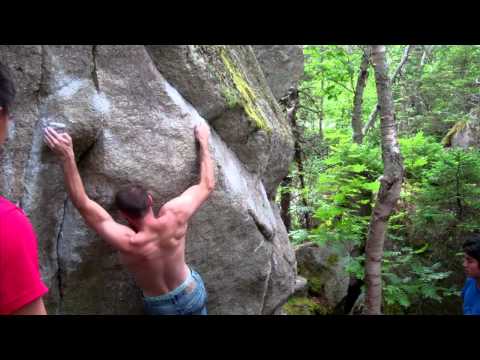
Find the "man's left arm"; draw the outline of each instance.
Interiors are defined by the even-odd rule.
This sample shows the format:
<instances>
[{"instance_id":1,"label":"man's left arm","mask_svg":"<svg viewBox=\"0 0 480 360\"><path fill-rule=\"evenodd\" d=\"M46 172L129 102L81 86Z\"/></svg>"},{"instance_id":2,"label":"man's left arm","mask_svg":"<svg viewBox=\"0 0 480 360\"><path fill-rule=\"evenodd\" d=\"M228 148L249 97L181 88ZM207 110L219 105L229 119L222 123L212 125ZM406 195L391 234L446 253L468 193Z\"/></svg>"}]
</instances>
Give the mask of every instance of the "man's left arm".
<instances>
[{"instance_id":1,"label":"man's left arm","mask_svg":"<svg viewBox=\"0 0 480 360\"><path fill-rule=\"evenodd\" d=\"M210 130L207 124L202 124L195 127L195 137L198 141L200 146L199 152L200 162L200 179L199 183L190 187L179 196L171 200L163 205L162 209L166 210L168 209L173 211L181 223L186 223L207 199L215 187L215 181L214 164L209 150L208 141L210 134Z\"/></svg>"}]
</instances>

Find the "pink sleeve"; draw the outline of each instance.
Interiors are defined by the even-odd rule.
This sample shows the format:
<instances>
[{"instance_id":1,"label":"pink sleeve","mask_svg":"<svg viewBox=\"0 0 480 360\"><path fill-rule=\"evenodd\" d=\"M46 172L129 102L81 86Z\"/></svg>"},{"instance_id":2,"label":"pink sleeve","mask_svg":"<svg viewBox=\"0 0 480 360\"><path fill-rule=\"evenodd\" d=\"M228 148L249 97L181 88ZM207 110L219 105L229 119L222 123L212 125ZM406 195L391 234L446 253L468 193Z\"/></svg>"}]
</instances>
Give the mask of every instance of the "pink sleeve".
<instances>
[{"instance_id":1,"label":"pink sleeve","mask_svg":"<svg viewBox=\"0 0 480 360\"><path fill-rule=\"evenodd\" d=\"M40 275L38 261L37 240L31 224L25 215L20 210L16 209L1 216L0 223L0 314L9 314L19 309L42 296L49 290L42 281Z\"/></svg>"}]
</instances>

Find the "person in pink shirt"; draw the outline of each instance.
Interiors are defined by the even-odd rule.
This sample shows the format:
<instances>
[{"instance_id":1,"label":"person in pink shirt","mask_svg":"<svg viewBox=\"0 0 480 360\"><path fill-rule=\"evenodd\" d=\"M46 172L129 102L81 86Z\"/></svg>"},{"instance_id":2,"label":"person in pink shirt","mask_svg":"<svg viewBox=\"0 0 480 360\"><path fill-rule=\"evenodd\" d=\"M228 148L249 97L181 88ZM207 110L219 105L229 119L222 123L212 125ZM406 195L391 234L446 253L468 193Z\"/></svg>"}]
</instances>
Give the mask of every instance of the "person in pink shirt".
<instances>
[{"instance_id":1,"label":"person in pink shirt","mask_svg":"<svg viewBox=\"0 0 480 360\"><path fill-rule=\"evenodd\" d=\"M47 293L48 289L42 281L39 270L37 242L35 233L30 222L22 210L0 195L0 315L47 315L42 297ZM15 96L15 87L8 68L0 63L0 147L4 142L7 134L9 119L9 112Z\"/></svg>"}]
</instances>

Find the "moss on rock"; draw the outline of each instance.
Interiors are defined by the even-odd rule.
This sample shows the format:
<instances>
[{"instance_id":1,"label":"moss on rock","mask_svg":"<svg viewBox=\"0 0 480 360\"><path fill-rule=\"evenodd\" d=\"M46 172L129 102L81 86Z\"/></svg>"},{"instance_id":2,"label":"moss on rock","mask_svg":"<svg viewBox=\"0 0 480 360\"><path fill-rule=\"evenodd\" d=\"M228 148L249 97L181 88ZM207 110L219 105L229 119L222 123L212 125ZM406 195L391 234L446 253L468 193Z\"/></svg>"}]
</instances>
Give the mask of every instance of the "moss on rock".
<instances>
[{"instance_id":1,"label":"moss on rock","mask_svg":"<svg viewBox=\"0 0 480 360\"><path fill-rule=\"evenodd\" d=\"M461 131L466 127L468 122L466 121L459 121L451 128L442 140L442 145L446 147L452 146L451 142L454 136Z\"/></svg>"},{"instance_id":2,"label":"moss on rock","mask_svg":"<svg viewBox=\"0 0 480 360\"><path fill-rule=\"evenodd\" d=\"M239 97L232 96L232 91L221 91L226 98L227 104L230 106L234 105L239 102L243 107L247 115L257 128L264 130L271 133L271 129L268 125L268 123L256 102L257 97L253 88L248 83L245 77L228 54L226 49L222 48L220 51L220 57L239 95Z\"/></svg>"},{"instance_id":3,"label":"moss on rock","mask_svg":"<svg viewBox=\"0 0 480 360\"><path fill-rule=\"evenodd\" d=\"M332 254L327 258L327 262L326 260L328 266L333 267L338 263L339 259L339 255L337 254Z\"/></svg>"},{"instance_id":4,"label":"moss on rock","mask_svg":"<svg viewBox=\"0 0 480 360\"><path fill-rule=\"evenodd\" d=\"M287 301L287 303L283 306L283 310L289 315L315 315L319 309L319 305L311 299L307 297L293 297Z\"/></svg>"},{"instance_id":5,"label":"moss on rock","mask_svg":"<svg viewBox=\"0 0 480 360\"><path fill-rule=\"evenodd\" d=\"M222 96L225 98L227 105L229 109L232 109L236 107L241 106L241 102L237 94L229 88L227 87L222 87L221 92Z\"/></svg>"},{"instance_id":6,"label":"moss on rock","mask_svg":"<svg viewBox=\"0 0 480 360\"><path fill-rule=\"evenodd\" d=\"M307 279L308 293L314 295L322 295L324 291L325 280L322 275L322 271L316 271L303 264L303 266L298 264L298 274L303 277Z\"/></svg>"},{"instance_id":7,"label":"moss on rock","mask_svg":"<svg viewBox=\"0 0 480 360\"><path fill-rule=\"evenodd\" d=\"M314 295L319 295L323 294L324 290L325 280L320 276L310 276L307 280L308 288L308 292Z\"/></svg>"},{"instance_id":8,"label":"moss on rock","mask_svg":"<svg viewBox=\"0 0 480 360\"><path fill-rule=\"evenodd\" d=\"M326 315L331 313L330 309L325 305L321 303L320 299L309 297L291 297L283 307L283 311L288 315Z\"/></svg>"}]
</instances>

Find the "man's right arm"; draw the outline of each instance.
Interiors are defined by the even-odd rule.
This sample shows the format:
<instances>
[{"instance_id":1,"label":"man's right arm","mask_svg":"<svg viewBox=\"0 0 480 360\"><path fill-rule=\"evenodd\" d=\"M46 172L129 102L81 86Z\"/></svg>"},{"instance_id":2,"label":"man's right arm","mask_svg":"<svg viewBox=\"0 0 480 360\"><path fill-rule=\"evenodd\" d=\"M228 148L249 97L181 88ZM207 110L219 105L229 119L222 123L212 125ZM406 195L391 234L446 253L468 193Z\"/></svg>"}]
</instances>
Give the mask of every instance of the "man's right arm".
<instances>
[{"instance_id":1,"label":"man's right arm","mask_svg":"<svg viewBox=\"0 0 480 360\"><path fill-rule=\"evenodd\" d=\"M12 315L47 315L47 313L42 297L40 297L27 304L15 311L10 314Z\"/></svg>"},{"instance_id":2,"label":"man's right arm","mask_svg":"<svg viewBox=\"0 0 480 360\"><path fill-rule=\"evenodd\" d=\"M63 165L65 182L71 201L85 220L88 226L94 230L106 241L118 250L127 251L130 249L131 241L135 234L131 229L114 221L110 214L96 202L90 199L86 193L76 164L75 157L72 155L63 160Z\"/></svg>"},{"instance_id":3,"label":"man's right arm","mask_svg":"<svg viewBox=\"0 0 480 360\"><path fill-rule=\"evenodd\" d=\"M176 215L178 220L185 224L198 209L207 199L215 186L215 179L213 163L208 145L209 129L207 125L203 124L195 127L195 136L200 145L199 155L200 159L200 179L199 183L189 188L178 197L173 199L164 205L161 209L173 211Z\"/></svg>"},{"instance_id":4,"label":"man's right arm","mask_svg":"<svg viewBox=\"0 0 480 360\"><path fill-rule=\"evenodd\" d=\"M128 251L135 233L129 228L116 222L106 210L97 203L89 198L84 188L76 163L71 138L66 134L60 135L47 130L45 139L52 150L60 156L62 163L65 183L70 199L85 220L88 226L94 230L106 241L115 248L122 251Z\"/></svg>"}]
</instances>

